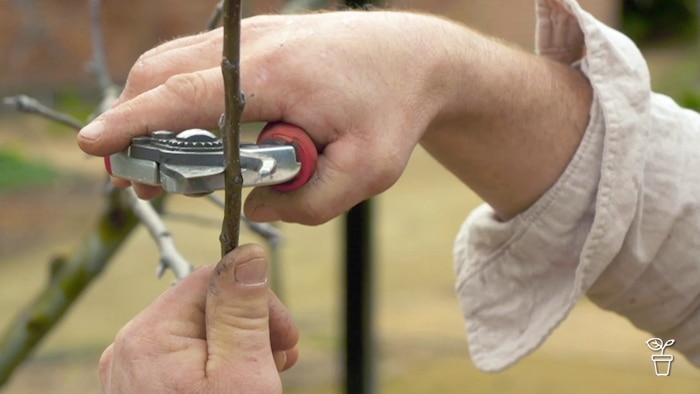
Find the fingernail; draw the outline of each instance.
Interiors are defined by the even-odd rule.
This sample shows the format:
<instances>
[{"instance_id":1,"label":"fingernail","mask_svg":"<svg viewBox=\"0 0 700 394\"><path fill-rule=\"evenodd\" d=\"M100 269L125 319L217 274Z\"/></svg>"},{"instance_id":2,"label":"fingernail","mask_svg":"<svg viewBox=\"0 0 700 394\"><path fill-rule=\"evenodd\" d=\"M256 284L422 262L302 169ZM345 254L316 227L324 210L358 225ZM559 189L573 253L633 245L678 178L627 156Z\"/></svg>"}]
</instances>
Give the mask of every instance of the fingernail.
<instances>
[{"instance_id":1,"label":"fingernail","mask_svg":"<svg viewBox=\"0 0 700 394\"><path fill-rule=\"evenodd\" d=\"M80 136L86 139L94 140L98 139L104 130L104 122L97 120L95 120L83 128L79 131Z\"/></svg>"},{"instance_id":2,"label":"fingernail","mask_svg":"<svg viewBox=\"0 0 700 394\"><path fill-rule=\"evenodd\" d=\"M263 259L256 259L249 262L238 265L235 269L235 279L238 283L249 286L260 285L267 282L267 275L268 267L267 262Z\"/></svg>"},{"instance_id":3,"label":"fingernail","mask_svg":"<svg viewBox=\"0 0 700 394\"><path fill-rule=\"evenodd\" d=\"M273 352L273 359L277 368L278 372L282 372L284 369L286 365L287 361L287 356L286 352L282 351L278 351L280 352Z\"/></svg>"}]
</instances>

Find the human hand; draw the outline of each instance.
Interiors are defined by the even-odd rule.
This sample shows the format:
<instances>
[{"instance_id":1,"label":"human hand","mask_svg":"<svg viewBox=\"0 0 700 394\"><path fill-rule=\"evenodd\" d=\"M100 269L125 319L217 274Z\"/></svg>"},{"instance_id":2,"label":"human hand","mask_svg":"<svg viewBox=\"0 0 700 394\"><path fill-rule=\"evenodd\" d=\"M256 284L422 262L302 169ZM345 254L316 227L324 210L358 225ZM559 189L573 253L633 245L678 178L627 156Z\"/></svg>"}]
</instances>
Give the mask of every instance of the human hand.
<instances>
[{"instance_id":1,"label":"human hand","mask_svg":"<svg viewBox=\"0 0 700 394\"><path fill-rule=\"evenodd\" d=\"M495 209L500 218L507 219L526 209L554 184L573 157L587 125L592 99L591 85L579 69L528 53L436 16L395 12L340 12L290 16L263 16L243 20L241 44L241 84L247 98L241 121L283 121L303 128L320 149L316 173L306 185L292 192L281 193L270 188L256 188L249 194L244 209L251 221L285 221L316 225L331 219L358 203L389 188L401 176L412 151L418 143ZM163 129L177 131L195 127L214 128L223 109L223 82L219 64L222 44L221 30L172 41L143 54L132 70L123 93L116 105L81 131L77 142L86 153L105 156L127 147L132 137ZM135 185L136 192L143 198L153 197L159 190Z\"/></svg>"},{"instance_id":2,"label":"human hand","mask_svg":"<svg viewBox=\"0 0 700 394\"><path fill-rule=\"evenodd\" d=\"M282 393L282 387L278 371L286 370L296 362L298 331L285 308L269 289L267 283L268 262L263 249L253 245L244 245L229 253L216 267L208 266L199 269L167 291L123 328L113 343L105 350L100 361L100 375L104 393L112 394L119 393L192 393Z\"/></svg>"},{"instance_id":3,"label":"human hand","mask_svg":"<svg viewBox=\"0 0 700 394\"><path fill-rule=\"evenodd\" d=\"M256 221L280 220L319 225L367 198L382 192L394 183L402 172L413 149L437 111L434 58L423 41L434 42L444 20L417 14L384 12L339 12L293 16L263 16L242 20L241 67L242 89L247 97L242 121L283 121L301 127L313 138L320 151L316 174L307 185L293 192L283 193L267 188L252 190L244 209L249 218ZM162 129L177 131L193 127L214 128L223 110L223 84L220 67L222 35L219 30L168 42L142 55L131 71L123 93L113 108L99 117L79 135L79 144L87 153L104 156L125 148L133 137ZM153 197L160 190L135 184L137 193L144 198Z\"/></svg>"}]
</instances>

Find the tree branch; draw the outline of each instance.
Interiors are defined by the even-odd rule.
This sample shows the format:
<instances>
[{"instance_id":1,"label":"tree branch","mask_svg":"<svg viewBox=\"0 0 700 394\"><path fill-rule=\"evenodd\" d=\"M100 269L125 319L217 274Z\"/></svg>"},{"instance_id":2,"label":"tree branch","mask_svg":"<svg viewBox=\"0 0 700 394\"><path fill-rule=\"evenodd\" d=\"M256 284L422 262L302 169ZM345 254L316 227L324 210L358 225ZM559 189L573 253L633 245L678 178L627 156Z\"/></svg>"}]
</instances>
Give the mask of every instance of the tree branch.
<instances>
[{"instance_id":1,"label":"tree branch","mask_svg":"<svg viewBox=\"0 0 700 394\"><path fill-rule=\"evenodd\" d=\"M45 336L58 322L73 303L101 272L138 223L137 219L123 195L123 190L113 188L107 195L108 203L99 220L98 230L89 235L86 239L70 257L55 258L51 265L51 273L48 284L38 296L18 314L0 341L0 387L6 382L16 367L20 365Z\"/></svg>"},{"instance_id":2,"label":"tree branch","mask_svg":"<svg viewBox=\"0 0 700 394\"><path fill-rule=\"evenodd\" d=\"M101 10L102 0L89 0L90 9L91 31L91 37L93 61L92 68L101 90L104 92L115 86L111 79L109 69L106 60L106 56L104 48L104 42L102 30L101 15Z\"/></svg>"},{"instance_id":3,"label":"tree branch","mask_svg":"<svg viewBox=\"0 0 700 394\"><path fill-rule=\"evenodd\" d=\"M31 97L24 95L17 95L19 96L6 97L3 99L3 103L12 107L21 112L36 114L45 118L65 125L77 131L83 127L83 123L71 116L53 109L41 103L37 100Z\"/></svg>"},{"instance_id":4,"label":"tree branch","mask_svg":"<svg viewBox=\"0 0 700 394\"><path fill-rule=\"evenodd\" d=\"M206 26L206 30L209 31L215 29L219 24L221 20L223 12L224 0L221 0L216 6L212 13Z\"/></svg>"},{"instance_id":5,"label":"tree branch","mask_svg":"<svg viewBox=\"0 0 700 394\"><path fill-rule=\"evenodd\" d=\"M168 269L172 270L175 275L177 280L181 280L191 273L193 269L192 265L180 254L176 247L173 237L162 220L159 214L149 202L139 199L131 187L126 189L128 202L134 214L147 229L160 250L160 263L157 269L157 275L160 279L164 273Z\"/></svg>"},{"instance_id":6,"label":"tree branch","mask_svg":"<svg viewBox=\"0 0 700 394\"><path fill-rule=\"evenodd\" d=\"M223 135L225 158L225 208L220 239L222 256L234 249L238 246L240 227L242 183L239 146L241 117L244 105L244 97L240 87L240 38L241 0L225 0L223 14L224 31L223 58L221 67L224 80L225 92L225 113L222 131Z\"/></svg>"},{"instance_id":7,"label":"tree branch","mask_svg":"<svg viewBox=\"0 0 700 394\"><path fill-rule=\"evenodd\" d=\"M93 58L92 70L99 84L102 94L102 100L91 117L94 117L109 109L117 99L122 89L114 83L111 77L106 59L106 54L101 19L101 12L102 0L89 0L91 19L91 38Z\"/></svg>"},{"instance_id":8,"label":"tree branch","mask_svg":"<svg viewBox=\"0 0 700 394\"><path fill-rule=\"evenodd\" d=\"M266 242L269 248L268 254L269 254L271 282L271 287L279 299L284 299L284 291L282 277L282 267L280 255L280 247L284 240L282 232L277 228L271 224L267 223L260 223L251 221L241 212L241 219L251 231L262 237ZM225 205L224 201L214 194L209 194L207 199L225 210Z\"/></svg>"},{"instance_id":9,"label":"tree branch","mask_svg":"<svg viewBox=\"0 0 700 394\"><path fill-rule=\"evenodd\" d=\"M260 223L251 221L241 212L241 219L247 226L250 230L265 239L266 242L272 247L277 247L283 242L283 236L280 230L268 223ZM206 196L207 199L223 209L225 208L225 202L217 196L212 194Z\"/></svg>"}]
</instances>

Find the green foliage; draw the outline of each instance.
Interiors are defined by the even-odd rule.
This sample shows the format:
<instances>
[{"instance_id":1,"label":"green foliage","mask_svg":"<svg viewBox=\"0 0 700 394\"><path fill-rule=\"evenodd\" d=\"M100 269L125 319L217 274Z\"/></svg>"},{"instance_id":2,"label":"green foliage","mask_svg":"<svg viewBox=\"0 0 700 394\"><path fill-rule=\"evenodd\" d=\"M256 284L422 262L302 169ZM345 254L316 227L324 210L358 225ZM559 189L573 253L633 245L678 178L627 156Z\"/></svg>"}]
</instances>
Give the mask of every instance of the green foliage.
<instances>
[{"instance_id":1,"label":"green foliage","mask_svg":"<svg viewBox=\"0 0 700 394\"><path fill-rule=\"evenodd\" d=\"M684 95L680 97L680 105L687 108L700 112L700 91L688 91Z\"/></svg>"},{"instance_id":2,"label":"green foliage","mask_svg":"<svg viewBox=\"0 0 700 394\"><path fill-rule=\"evenodd\" d=\"M86 93L82 93L72 90L62 90L56 94L55 101L56 99L56 109L67 114L71 114L75 118L81 120L85 120L91 115L95 108L95 97L85 97Z\"/></svg>"},{"instance_id":3,"label":"green foliage","mask_svg":"<svg viewBox=\"0 0 700 394\"><path fill-rule=\"evenodd\" d=\"M682 106L700 112L700 54L693 53L696 51L695 46L686 45L678 49L674 48L662 53L666 53L672 59L668 62L673 65L662 73L658 73L654 75L655 81L654 86L655 91L668 95L675 99ZM678 54L678 50L683 51L680 58Z\"/></svg>"},{"instance_id":4,"label":"green foliage","mask_svg":"<svg viewBox=\"0 0 700 394\"><path fill-rule=\"evenodd\" d=\"M674 41L689 41L696 38L698 29L698 0L623 0L623 13L622 30L636 42L642 45L652 43Z\"/></svg>"},{"instance_id":5,"label":"green foliage","mask_svg":"<svg viewBox=\"0 0 700 394\"><path fill-rule=\"evenodd\" d=\"M0 192L12 191L26 187L44 184L51 182L56 176L55 172L51 167L46 164L33 161L28 159L18 150L4 147L0 149Z\"/></svg>"}]
</instances>

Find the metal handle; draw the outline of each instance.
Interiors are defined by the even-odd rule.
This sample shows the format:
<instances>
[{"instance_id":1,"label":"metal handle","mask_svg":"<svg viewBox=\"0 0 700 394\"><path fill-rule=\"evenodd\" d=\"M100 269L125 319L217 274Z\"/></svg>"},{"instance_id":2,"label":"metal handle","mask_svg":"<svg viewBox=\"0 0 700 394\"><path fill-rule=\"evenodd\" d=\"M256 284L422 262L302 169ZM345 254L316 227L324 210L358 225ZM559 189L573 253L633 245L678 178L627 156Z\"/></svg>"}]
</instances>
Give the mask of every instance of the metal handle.
<instances>
[{"instance_id":1,"label":"metal handle","mask_svg":"<svg viewBox=\"0 0 700 394\"><path fill-rule=\"evenodd\" d=\"M110 175L141 183L161 186L168 192L196 195L206 194L224 188L223 176L224 168L223 146L220 139L206 130L192 129L178 134L168 131L156 131L151 136L134 138L130 147L123 151L105 158L105 167ZM262 131L258 139L258 144L240 144L243 186L261 186L272 185L277 191L288 192L300 188L310 180L315 171L318 155L313 141L303 130L293 125L278 122L269 124Z\"/></svg>"}]
</instances>

